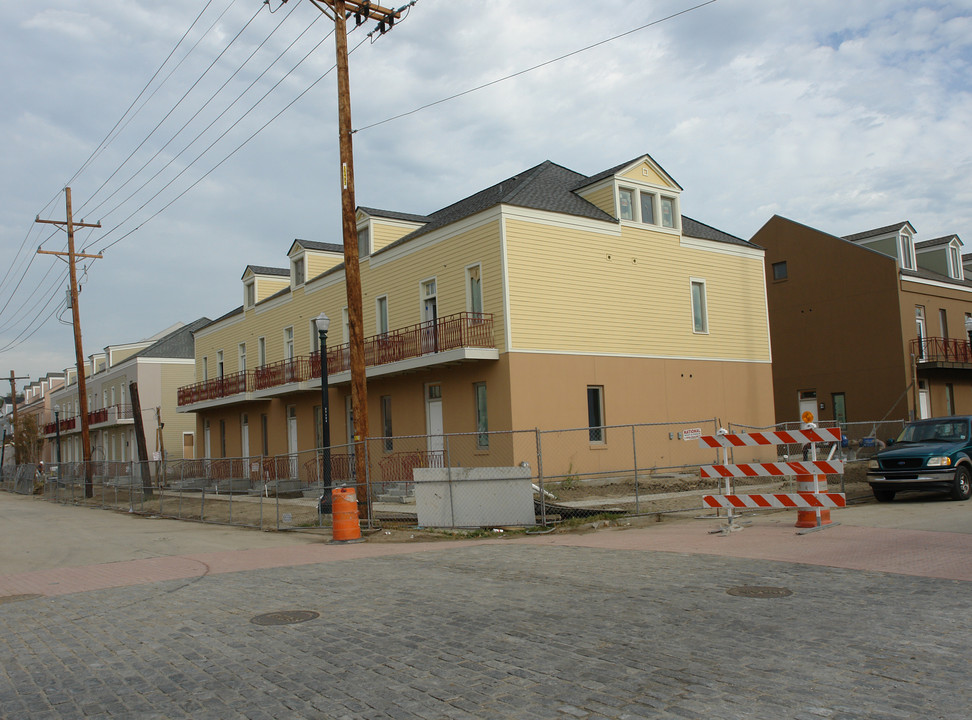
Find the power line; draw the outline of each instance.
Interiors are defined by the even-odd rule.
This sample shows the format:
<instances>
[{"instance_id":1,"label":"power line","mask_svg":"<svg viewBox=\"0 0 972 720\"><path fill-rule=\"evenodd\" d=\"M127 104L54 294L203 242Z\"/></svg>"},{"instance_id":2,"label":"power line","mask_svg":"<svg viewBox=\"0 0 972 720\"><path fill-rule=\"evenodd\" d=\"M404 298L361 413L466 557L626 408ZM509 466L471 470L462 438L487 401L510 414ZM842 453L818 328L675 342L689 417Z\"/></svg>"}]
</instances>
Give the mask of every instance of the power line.
<instances>
[{"instance_id":1,"label":"power line","mask_svg":"<svg viewBox=\"0 0 972 720\"><path fill-rule=\"evenodd\" d=\"M294 104L312 89L332 71L335 70L333 66L323 74L275 115L214 166L161 208L137 226L112 242L104 247L101 252L105 251L128 237L169 207L191 190L209 175L232 157L255 137L285 112ZM355 50L368 39L366 35L351 52ZM108 235L123 223L132 217L134 213L105 235ZM212 143L207 150L227 133L225 133ZM151 201L148 201L139 208L140 210ZM163 190L168 187L172 181L161 189ZM158 196L162 192L160 191L153 198Z\"/></svg>"},{"instance_id":2,"label":"power line","mask_svg":"<svg viewBox=\"0 0 972 720\"><path fill-rule=\"evenodd\" d=\"M528 73L603 45L648 28L662 23L714 3L717 0L708 0L696 5L606 39L544 62L447 97L425 104L406 112L395 115L380 121L363 126L352 131L353 134L376 127L408 116L429 108L478 91Z\"/></svg>"},{"instance_id":3,"label":"power line","mask_svg":"<svg viewBox=\"0 0 972 720\"><path fill-rule=\"evenodd\" d=\"M185 101L188 96L206 76L215 65L236 41L262 10L264 6L261 4L253 15L234 37L189 88L176 103L155 126L149 133L110 176L92 194L87 201L78 208L80 212L110 181L146 143L181 104Z\"/></svg>"},{"instance_id":4,"label":"power line","mask_svg":"<svg viewBox=\"0 0 972 720\"><path fill-rule=\"evenodd\" d=\"M70 185L88 166L110 143L114 139L112 135L135 105L159 74L178 49L212 3L212 0L207 0L206 4L190 25L162 63L112 128L87 159L68 181L64 185ZM163 80L146 102L156 93L166 80ZM212 29L212 25L203 35L200 40ZM136 115L138 111L128 120L130 121ZM183 59L188 57L189 52ZM228 11L230 6L226 6ZM165 78L171 77L171 74ZM222 14L218 17L222 18ZM139 109L144 106L144 103Z\"/></svg>"},{"instance_id":5,"label":"power line","mask_svg":"<svg viewBox=\"0 0 972 720\"><path fill-rule=\"evenodd\" d=\"M153 175L121 202L105 213L103 217L108 217L143 189L169 167L248 93L274 66L306 33L318 20L318 15L291 43L286 49L282 52L222 111L180 151L171 158ZM272 37L297 6L295 5L273 30L250 55L224 82L220 87L164 145L127 180L90 211L94 212L132 181L161 154L216 97L227 85L247 64L254 56Z\"/></svg>"}]
</instances>

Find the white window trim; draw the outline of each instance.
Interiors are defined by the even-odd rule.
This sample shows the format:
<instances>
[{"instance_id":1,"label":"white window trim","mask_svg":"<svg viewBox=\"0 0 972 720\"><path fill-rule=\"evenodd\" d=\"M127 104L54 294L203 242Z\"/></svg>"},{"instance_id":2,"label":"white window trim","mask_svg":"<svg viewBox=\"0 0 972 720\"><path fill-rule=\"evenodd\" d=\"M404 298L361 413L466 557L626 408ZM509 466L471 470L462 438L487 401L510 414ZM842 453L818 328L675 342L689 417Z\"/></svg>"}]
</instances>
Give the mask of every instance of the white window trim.
<instances>
[{"instance_id":1,"label":"white window trim","mask_svg":"<svg viewBox=\"0 0 972 720\"><path fill-rule=\"evenodd\" d=\"M708 335L710 327L707 307L708 301L707 284L705 279L692 277L690 280L690 299L691 317L693 334L700 335ZM697 283L702 286L702 317L704 329L699 331L695 327L695 306L694 287Z\"/></svg>"},{"instance_id":2,"label":"white window trim","mask_svg":"<svg viewBox=\"0 0 972 720\"><path fill-rule=\"evenodd\" d=\"M641 227L648 227L661 232L680 233L681 229L681 222L680 199L678 193L670 188L651 185L645 185L625 178L615 180L615 195L616 215L622 224ZM632 209L632 220L621 219L621 202L620 198L622 190L629 190L633 192ZM661 198L671 199L673 206L673 227L663 226L661 220ZM652 195L653 223L643 222L641 210L641 193Z\"/></svg>"},{"instance_id":3,"label":"white window trim","mask_svg":"<svg viewBox=\"0 0 972 720\"><path fill-rule=\"evenodd\" d=\"M439 316L438 297L438 285L437 276L431 276L420 281L419 285L420 307L420 314L421 322L426 322L431 319L425 316L426 300L433 297L435 298L436 308L436 315ZM427 295L426 288L431 283L435 283L435 293L432 295Z\"/></svg>"},{"instance_id":4,"label":"white window trim","mask_svg":"<svg viewBox=\"0 0 972 720\"><path fill-rule=\"evenodd\" d=\"M291 257L291 284L292 288L303 286L307 280L307 265L304 252ZM303 277L298 280L297 270L298 264L300 264Z\"/></svg>"},{"instance_id":5,"label":"white window trim","mask_svg":"<svg viewBox=\"0 0 972 720\"><path fill-rule=\"evenodd\" d=\"M475 269L478 270L479 284L479 291L481 308L480 313L485 313L485 295L483 285L483 278L482 263L478 262L467 265L464 270L466 303L466 308L467 312L474 312L472 305L472 295L470 285L471 270Z\"/></svg>"},{"instance_id":6,"label":"white window trim","mask_svg":"<svg viewBox=\"0 0 972 720\"><path fill-rule=\"evenodd\" d=\"M294 330L294 326L290 326L283 328L283 359L288 360L296 358L296 350ZM290 344L290 348L288 348L288 339Z\"/></svg>"},{"instance_id":7,"label":"white window trim","mask_svg":"<svg viewBox=\"0 0 972 720\"><path fill-rule=\"evenodd\" d=\"M391 327L389 303L387 294L376 297L375 304L375 330L376 334L382 334L389 331ZM380 309L382 300L384 300L387 327L383 330L381 326L380 319L381 314Z\"/></svg>"},{"instance_id":8,"label":"white window trim","mask_svg":"<svg viewBox=\"0 0 972 720\"><path fill-rule=\"evenodd\" d=\"M254 307L256 303L256 278L244 283L244 307L247 309ZM252 298L250 297L252 292Z\"/></svg>"},{"instance_id":9,"label":"white window trim","mask_svg":"<svg viewBox=\"0 0 972 720\"><path fill-rule=\"evenodd\" d=\"M908 270L915 270L917 266L915 245L913 236L906 232L900 233L898 243L902 268Z\"/></svg>"},{"instance_id":10,"label":"white window trim","mask_svg":"<svg viewBox=\"0 0 972 720\"><path fill-rule=\"evenodd\" d=\"M949 271L949 275L952 279L963 280L964 276L963 267L961 259L961 248L953 239L948 246L947 260Z\"/></svg>"},{"instance_id":11,"label":"white window trim","mask_svg":"<svg viewBox=\"0 0 972 720\"><path fill-rule=\"evenodd\" d=\"M246 342L238 343L238 372L245 372L247 368L246 367Z\"/></svg>"},{"instance_id":12,"label":"white window trim","mask_svg":"<svg viewBox=\"0 0 972 720\"><path fill-rule=\"evenodd\" d=\"M267 358L266 351L266 341L265 336L258 337L258 355L257 359L259 368L266 365Z\"/></svg>"}]
</instances>

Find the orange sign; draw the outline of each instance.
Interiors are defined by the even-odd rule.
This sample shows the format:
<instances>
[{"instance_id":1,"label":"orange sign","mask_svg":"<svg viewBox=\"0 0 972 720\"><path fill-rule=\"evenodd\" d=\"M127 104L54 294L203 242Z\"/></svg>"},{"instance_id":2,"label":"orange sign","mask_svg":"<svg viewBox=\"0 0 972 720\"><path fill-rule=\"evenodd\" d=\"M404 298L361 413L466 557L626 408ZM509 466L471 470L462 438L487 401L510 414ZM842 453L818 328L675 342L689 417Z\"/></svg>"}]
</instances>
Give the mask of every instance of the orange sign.
<instances>
[{"instance_id":1,"label":"orange sign","mask_svg":"<svg viewBox=\"0 0 972 720\"><path fill-rule=\"evenodd\" d=\"M810 411L804 411L801 417L804 423L809 424L813 422L814 418L814 414Z\"/></svg>"}]
</instances>

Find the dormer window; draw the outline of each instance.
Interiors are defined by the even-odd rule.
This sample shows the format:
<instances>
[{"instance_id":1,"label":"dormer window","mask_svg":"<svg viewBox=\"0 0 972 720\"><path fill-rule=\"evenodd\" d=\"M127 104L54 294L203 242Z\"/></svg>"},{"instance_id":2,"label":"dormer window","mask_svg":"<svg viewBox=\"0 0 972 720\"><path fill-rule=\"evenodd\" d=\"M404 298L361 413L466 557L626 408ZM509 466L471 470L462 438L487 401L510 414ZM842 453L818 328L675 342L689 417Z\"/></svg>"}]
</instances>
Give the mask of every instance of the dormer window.
<instances>
[{"instance_id":1,"label":"dormer window","mask_svg":"<svg viewBox=\"0 0 972 720\"><path fill-rule=\"evenodd\" d=\"M902 232L900 237L901 253L901 265L903 269L911 270L915 270L915 253L913 239L909 233Z\"/></svg>"},{"instance_id":2,"label":"dormer window","mask_svg":"<svg viewBox=\"0 0 972 720\"><path fill-rule=\"evenodd\" d=\"M364 258L370 256L370 235L369 226L366 225L357 231L358 253L359 258Z\"/></svg>"},{"instance_id":3,"label":"dormer window","mask_svg":"<svg viewBox=\"0 0 972 720\"><path fill-rule=\"evenodd\" d=\"M300 257L293 260L292 273L294 286L301 285L305 282L305 271L304 258Z\"/></svg>"},{"instance_id":4,"label":"dormer window","mask_svg":"<svg viewBox=\"0 0 972 720\"><path fill-rule=\"evenodd\" d=\"M649 190L626 187L618 187L618 216L620 220L664 227L677 230L678 224L677 201L675 197L665 195Z\"/></svg>"},{"instance_id":5,"label":"dormer window","mask_svg":"<svg viewBox=\"0 0 972 720\"><path fill-rule=\"evenodd\" d=\"M255 280L245 283L245 308L252 308L255 304L255 299L256 295L255 290Z\"/></svg>"},{"instance_id":6,"label":"dormer window","mask_svg":"<svg viewBox=\"0 0 972 720\"><path fill-rule=\"evenodd\" d=\"M964 279L963 273L963 269L959 247L954 242L949 245L949 275L951 278L960 280Z\"/></svg>"},{"instance_id":7,"label":"dormer window","mask_svg":"<svg viewBox=\"0 0 972 720\"><path fill-rule=\"evenodd\" d=\"M662 197L660 201L661 203L661 218L663 226L669 228L675 228L675 203L674 198L668 197Z\"/></svg>"}]
</instances>

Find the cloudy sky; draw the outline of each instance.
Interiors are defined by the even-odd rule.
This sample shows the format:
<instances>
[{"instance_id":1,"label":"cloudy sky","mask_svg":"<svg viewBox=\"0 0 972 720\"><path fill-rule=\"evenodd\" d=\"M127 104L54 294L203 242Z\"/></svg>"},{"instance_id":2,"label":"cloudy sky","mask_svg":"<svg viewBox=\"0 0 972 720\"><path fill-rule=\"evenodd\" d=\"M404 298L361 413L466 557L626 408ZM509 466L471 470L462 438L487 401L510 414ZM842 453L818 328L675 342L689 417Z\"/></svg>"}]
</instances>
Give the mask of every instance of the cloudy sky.
<instances>
[{"instance_id":1,"label":"cloudy sky","mask_svg":"<svg viewBox=\"0 0 972 720\"><path fill-rule=\"evenodd\" d=\"M531 0L419 0L392 32L368 38L371 22L350 36L357 203L424 215L547 159L588 175L649 152L681 185L683 213L746 239L775 213L841 235L909 219L923 240L955 232L972 246L972 2L715 0ZM64 219L64 185L71 185L76 220L101 221L103 229L78 231L78 247L105 257L85 264L80 303L85 352L148 337L176 323L220 315L242 303L241 275L247 264L283 267L293 238L340 242L333 25L307 0L168 0L104 0L98 3L37 0L0 6L0 375L39 376L74 364L73 337L65 304L66 264L35 249L63 250L66 236L33 218ZM515 77L388 122L382 121L511 75Z\"/></svg>"}]
</instances>

